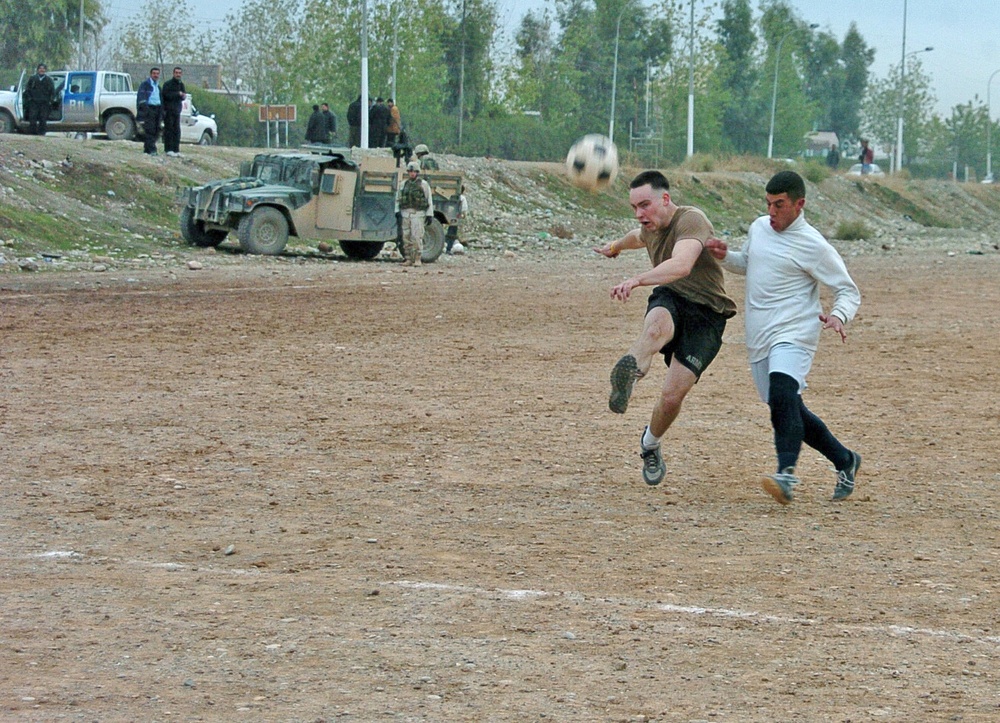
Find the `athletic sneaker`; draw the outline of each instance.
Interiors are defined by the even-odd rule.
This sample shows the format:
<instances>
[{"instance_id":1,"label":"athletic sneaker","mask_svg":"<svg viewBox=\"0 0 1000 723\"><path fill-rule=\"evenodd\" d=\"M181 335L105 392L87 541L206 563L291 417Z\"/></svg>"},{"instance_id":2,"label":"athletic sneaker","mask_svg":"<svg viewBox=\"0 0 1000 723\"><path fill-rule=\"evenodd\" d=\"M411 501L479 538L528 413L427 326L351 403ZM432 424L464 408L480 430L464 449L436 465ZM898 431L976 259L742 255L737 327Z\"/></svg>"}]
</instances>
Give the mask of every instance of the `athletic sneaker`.
<instances>
[{"instance_id":1,"label":"athletic sneaker","mask_svg":"<svg viewBox=\"0 0 1000 723\"><path fill-rule=\"evenodd\" d=\"M631 355L624 355L615 365L610 375L611 391L609 402L609 407L612 412L622 414L626 411L635 381L640 377L636 358Z\"/></svg>"},{"instance_id":2,"label":"athletic sneaker","mask_svg":"<svg viewBox=\"0 0 1000 723\"><path fill-rule=\"evenodd\" d=\"M846 468L837 472L837 481L832 499L836 501L845 499L851 495L854 490L855 484L855 478L861 463L861 457L858 453L851 451L852 461Z\"/></svg>"},{"instance_id":3,"label":"athletic sneaker","mask_svg":"<svg viewBox=\"0 0 1000 723\"><path fill-rule=\"evenodd\" d=\"M643 478L646 484L650 486L656 486L664 479L666 471L665 464L662 458L660 444L652 449L647 449L640 444L641 452L641 456L643 460Z\"/></svg>"},{"instance_id":4,"label":"athletic sneaker","mask_svg":"<svg viewBox=\"0 0 1000 723\"><path fill-rule=\"evenodd\" d=\"M780 472L763 478L762 485L765 491L781 504L786 505L792 501L793 497L792 488L799 483L799 479L794 475L794 468L789 467Z\"/></svg>"}]
</instances>

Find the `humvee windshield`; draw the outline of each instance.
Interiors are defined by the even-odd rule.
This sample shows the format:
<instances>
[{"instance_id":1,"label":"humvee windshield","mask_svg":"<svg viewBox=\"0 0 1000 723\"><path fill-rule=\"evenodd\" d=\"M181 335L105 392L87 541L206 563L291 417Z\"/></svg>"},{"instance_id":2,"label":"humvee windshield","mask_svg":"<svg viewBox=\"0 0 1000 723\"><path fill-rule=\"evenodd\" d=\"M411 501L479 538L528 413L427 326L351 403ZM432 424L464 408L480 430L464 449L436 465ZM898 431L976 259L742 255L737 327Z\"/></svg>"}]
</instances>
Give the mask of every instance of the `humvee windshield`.
<instances>
[{"instance_id":1,"label":"humvee windshield","mask_svg":"<svg viewBox=\"0 0 1000 723\"><path fill-rule=\"evenodd\" d=\"M284 162L274 159L266 159L255 163L253 175L257 178L267 184L281 184L306 189L312 189L318 181L318 168L314 163L304 162Z\"/></svg>"}]
</instances>

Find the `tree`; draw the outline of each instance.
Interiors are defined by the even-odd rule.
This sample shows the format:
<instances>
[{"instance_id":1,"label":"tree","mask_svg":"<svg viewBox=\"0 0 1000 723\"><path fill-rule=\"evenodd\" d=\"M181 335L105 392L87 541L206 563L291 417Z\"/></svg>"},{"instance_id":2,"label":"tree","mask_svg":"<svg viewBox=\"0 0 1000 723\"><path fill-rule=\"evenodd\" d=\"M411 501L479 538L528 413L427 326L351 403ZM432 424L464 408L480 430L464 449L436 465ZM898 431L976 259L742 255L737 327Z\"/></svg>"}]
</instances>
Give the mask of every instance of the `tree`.
<instances>
[{"instance_id":1,"label":"tree","mask_svg":"<svg viewBox=\"0 0 1000 723\"><path fill-rule=\"evenodd\" d=\"M763 135L760 119L764 116L764 108L757 90L760 82L761 72L754 54L757 38L753 30L753 20L749 0L726 0L723 4L723 17L716 23L721 49L721 57L719 65L720 84L726 92L722 117L722 129L726 147L739 153L746 153L759 149Z\"/></svg>"},{"instance_id":2,"label":"tree","mask_svg":"<svg viewBox=\"0 0 1000 723\"><path fill-rule=\"evenodd\" d=\"M162 65L173 62L208 62L216 57L214 34L209 30L196 27L192 19L193 10L188 0L145 0L137 14L129 21L124 24L116 40L114 59L117 65L127 62L148 62ZM156 18L156 22L150 23L148 18Z\"/></svg>"},{"instance_id":3,"label":"tree","mask_svg":"<svg viewBox=\"0 0 1000 723\"><path fill-rule=\"evenodd\" d=\"M891 67L887 76L871 83L862 105L863 131L885 149L894 149L896 144L898 121L901 113L904 122L903 163L908 164L910 159L919 153L936 99L930 89L930 79L923 71L918 58L911 58L908 62L905 76L901 88L899 65Z\"/></svg>"},{"instance_id":4,"label":"tree","mask_svg":"<svg viewBox=\"0 0 1000 723\"><path fill-rule=\"evenodd\" d=\"M76 61L78 51L81 2L76 0L0 0L0 68L15 68L27 63L32 71L38 62L44 62L52 69L73 65ZM100 0L83 0L84 34L91 37L100 32L107 22Z\"/></svg>"}]
</instances>

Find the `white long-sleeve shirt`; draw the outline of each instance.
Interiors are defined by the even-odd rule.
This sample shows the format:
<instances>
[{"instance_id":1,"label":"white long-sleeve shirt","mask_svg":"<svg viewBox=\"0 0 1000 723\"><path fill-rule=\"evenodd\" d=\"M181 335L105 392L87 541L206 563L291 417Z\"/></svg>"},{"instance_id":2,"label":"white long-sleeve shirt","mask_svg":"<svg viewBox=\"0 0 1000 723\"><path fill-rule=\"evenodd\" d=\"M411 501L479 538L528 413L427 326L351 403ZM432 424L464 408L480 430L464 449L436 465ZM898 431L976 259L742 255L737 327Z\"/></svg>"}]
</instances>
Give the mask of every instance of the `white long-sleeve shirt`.
<instances>
[{"instance_id":1,"label":"white long-sleeve shirt","mask_svg":"<svg viewBox=\"0 0 1000 723\"><path fill-rule=\"evenodd\" d=\"M759 217L750 227L747 240L741 251L729 250L722 264L726 270L746 276L746 298L744 314L749 361L754 362L766 358L771 348L778 343L790 343L815 352L822 331L820 293L820 283L834 291L834 302L830 313L846 323L852 320L860 305L860 293L838 252L801 214L781 233L771 229L769 216Z\"/></svg>"}]
</instances>

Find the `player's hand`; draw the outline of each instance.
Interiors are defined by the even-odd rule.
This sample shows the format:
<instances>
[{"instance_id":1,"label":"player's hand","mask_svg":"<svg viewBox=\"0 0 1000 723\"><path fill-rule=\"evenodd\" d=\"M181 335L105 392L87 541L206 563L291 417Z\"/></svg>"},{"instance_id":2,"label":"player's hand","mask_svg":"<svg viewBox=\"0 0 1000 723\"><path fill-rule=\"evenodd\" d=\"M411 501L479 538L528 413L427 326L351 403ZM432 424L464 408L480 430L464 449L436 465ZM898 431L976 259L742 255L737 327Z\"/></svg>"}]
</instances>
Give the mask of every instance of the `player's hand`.
<instances>
[{"instance_id":1,"label":"player's hand","mask_svg":"<svg viewBox=\"0 0 1000 723\"><path fill-rule=\"evenodd\" d=\"M844 324L840 318L834 315L819 314L819 318L823 325L822 329L834 329L840 336L843 343L846 343L847 336Z\"/></svg>"},{"instance_id":2,"label":"player's hand","mask_svg":"<svg viewBox=\"0 0 1000 723\"><path fill-rule=\"evenodd\" d=\"M727 254L728 250L727 244L723 240L712 237L705 242L705 247L713 257L719 260L723 260Z\"/></svg>"},{"instance_id":3,"label":"player's hand","mask_svg":"<svg viewBox=\"0 0 1000 723\"><path fill-rule=\"evenodd\" d=\"M611 291L611 298L623 301L626 301L630 298L631 290L638 285L633 279L629 279L614 287Z\"/></svg>"},{"instance_id":4,"label":"player's hand","mask_svg":"<svg viewBox=\"0 0 1000 723\"><path fill-rule=\"evenodd\" d=\"M593 251L608 258L616 258L620 253L620 249L616 248L614 240L600 247L593 247Z\"/></svg>"}]
</instances>

